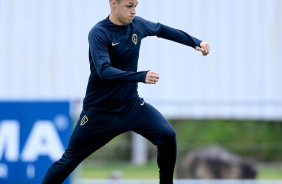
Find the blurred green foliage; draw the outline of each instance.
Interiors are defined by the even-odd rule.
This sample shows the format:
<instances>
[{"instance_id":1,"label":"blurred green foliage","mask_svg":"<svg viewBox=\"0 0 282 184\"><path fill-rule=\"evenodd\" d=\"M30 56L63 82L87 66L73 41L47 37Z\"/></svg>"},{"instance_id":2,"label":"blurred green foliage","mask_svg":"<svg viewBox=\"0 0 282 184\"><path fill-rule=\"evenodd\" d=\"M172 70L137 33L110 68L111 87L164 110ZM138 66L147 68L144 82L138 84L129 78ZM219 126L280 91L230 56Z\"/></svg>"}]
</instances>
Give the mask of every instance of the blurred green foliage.
<instances>
[{"instance_id":1,"label":"blurred green foliage","mask_svg":"<svg viewBox=\"0 0 282 184\"><path fill-rule=\"evenodd\" d=\"M188 150L207 146L215 144L222 146L228 150L241 156L252 158L258 161L282 161L282 122L247 121L229 120L182 120L178 121L170 121L177 134L177 140L180 154L183 154Z\"/></svg>"}]
</instances>

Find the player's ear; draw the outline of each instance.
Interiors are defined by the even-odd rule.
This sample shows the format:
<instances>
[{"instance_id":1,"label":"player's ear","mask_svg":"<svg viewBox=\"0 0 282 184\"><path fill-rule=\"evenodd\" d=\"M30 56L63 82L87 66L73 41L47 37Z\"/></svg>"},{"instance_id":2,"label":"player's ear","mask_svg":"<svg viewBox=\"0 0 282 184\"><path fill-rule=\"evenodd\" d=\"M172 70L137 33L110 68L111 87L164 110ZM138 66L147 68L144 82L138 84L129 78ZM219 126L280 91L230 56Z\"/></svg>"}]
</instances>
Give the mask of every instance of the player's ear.
<instances>
[{"instance_id":1,"label":"player's ear","mask_svg":"<svg viewBox=\"0 0 282 184\"><path fill-rule=\"evenodd\" d=\"M111 7L115 7L117 3L116 0L110 0L110 3Z\"/></svg>"}]
</instances>

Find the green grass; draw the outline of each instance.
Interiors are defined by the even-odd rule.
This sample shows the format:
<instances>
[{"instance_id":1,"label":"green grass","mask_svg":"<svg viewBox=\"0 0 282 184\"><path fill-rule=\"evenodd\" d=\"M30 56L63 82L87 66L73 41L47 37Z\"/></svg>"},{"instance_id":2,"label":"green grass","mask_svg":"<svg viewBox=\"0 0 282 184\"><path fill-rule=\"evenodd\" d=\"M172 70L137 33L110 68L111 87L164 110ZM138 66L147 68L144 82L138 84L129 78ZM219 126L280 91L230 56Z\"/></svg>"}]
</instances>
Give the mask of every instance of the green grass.
<instances>
[{"instance_id":1,"label":"green grass","mask_svg":"<svg viewBox=\"0 0 282 184\"><path fill-rule=\"evenodd\" d=\"M281 168L269 167L263 167L259 169L259 172L258 179L266 180L264 179L278 180L282 180L282 168L280 167Z\"/></svg>"},{"instance_id":2,"label":"green grass","mask_svg":"<svg viewBox=\"0 0 282 184\"><path fill-rule=\"evenodd\" d=\"M88 164L82 166L82 170L81 177L85 179L102 179L109 178L111 172L116 171L121 171L123 174L124 179L138 179L142 178L147 179L157 179L158 177L158 168L156 163L153 163L142 166L135 166L131 164L121 163L111 163L109 164L100 164L96 165L92 164L92 165Z\"/></svg>"},{"instance_id":3,"label":"green grass","mask_svg":"<svg viewBox=\"0 0 282 184\"><path fill-rule=\"evenodd\" d=\"M135 166L131 164L127 163L115 162L111 162L113 163L103 164L92 163L83 164L82 166L82 170L81 177L85 179L104 179L109 178L111 172L116 171L120 171L123 173L124 179L158 179L158 168L156 163L155 162L142 166ZM282 169L281 167L269 166L260 166L259 169L258 177L256 178L263 180L282 180Z\"/></svg>"}]
</instances>

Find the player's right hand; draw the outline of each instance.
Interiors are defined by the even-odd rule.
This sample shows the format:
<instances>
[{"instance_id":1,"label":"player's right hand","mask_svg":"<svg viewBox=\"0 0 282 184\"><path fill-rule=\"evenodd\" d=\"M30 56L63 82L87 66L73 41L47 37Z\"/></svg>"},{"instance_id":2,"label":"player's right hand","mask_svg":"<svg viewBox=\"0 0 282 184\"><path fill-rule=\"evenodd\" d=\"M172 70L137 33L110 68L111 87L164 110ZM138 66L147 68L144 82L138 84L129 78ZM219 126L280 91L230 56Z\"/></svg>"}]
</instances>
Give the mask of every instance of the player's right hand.
<instances>
[{"instance_id":1,"label":"player's right hand","mask_svg":"<svg viewBox=\"0 0 282 184\"><path fill-rule=\"evenodd\" d=\"M148 71L148 72L145 79L145 83L148 84L156 84L158 82L159 78L159 73L152 71Z\"/></svg>"}]
</instances>

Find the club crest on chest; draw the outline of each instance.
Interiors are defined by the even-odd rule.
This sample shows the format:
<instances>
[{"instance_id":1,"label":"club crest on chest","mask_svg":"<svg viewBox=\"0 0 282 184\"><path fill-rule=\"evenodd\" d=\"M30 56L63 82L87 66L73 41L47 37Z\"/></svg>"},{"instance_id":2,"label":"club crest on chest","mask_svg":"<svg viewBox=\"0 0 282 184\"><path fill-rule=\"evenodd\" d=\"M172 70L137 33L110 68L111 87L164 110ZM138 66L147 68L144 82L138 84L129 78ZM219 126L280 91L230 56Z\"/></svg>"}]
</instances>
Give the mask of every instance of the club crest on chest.
<instances>
[{"instance_id":1,"label":"club crest on chest","mask_svg":"<svg viewBox=\"0 0 282 184\"><path fill-rule=\"evenodd\" d=\"M138 39L136 34L133 34L132 36L132 40L135 45L137 44Z\"/></svg>"}]
</instances>

